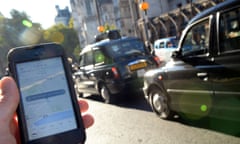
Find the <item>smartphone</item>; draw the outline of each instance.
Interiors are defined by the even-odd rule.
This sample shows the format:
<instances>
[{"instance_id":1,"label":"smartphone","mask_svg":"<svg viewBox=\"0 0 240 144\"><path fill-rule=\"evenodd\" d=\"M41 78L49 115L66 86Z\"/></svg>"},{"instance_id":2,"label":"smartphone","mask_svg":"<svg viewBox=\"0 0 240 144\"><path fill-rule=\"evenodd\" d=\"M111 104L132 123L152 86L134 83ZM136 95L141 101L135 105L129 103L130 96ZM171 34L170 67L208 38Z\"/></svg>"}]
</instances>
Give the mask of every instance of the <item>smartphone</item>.
<instances>
[{"instance_id":1,"label":"smartphone","mask_svg":"<svg viewBox=\"0 0 240 144\"><path fill-rule=\"evenodd\" d=\"M20 103L17 112L22 144L80 144L84 143L85 139L85 131L82 120L80 110L74 88L73 83L70 66L63 48L59 44L51 43L46 44L41 44L37 45L20 47L11 49L8 54L9 70L10 75L16 80L20 93Z\"/></svg>"}]
</instances>

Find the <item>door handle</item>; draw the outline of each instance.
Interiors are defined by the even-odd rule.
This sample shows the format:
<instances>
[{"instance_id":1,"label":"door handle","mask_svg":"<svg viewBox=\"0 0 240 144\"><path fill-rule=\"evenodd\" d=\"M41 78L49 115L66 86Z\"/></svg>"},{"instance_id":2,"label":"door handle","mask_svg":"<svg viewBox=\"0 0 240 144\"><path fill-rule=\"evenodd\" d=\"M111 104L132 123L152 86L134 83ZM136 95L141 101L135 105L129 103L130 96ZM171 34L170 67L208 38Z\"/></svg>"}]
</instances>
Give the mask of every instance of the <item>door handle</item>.
<instances>
[{"instance_id":1,"label":"door handle","mask_svg":"<svg viewBox=\"0 0 240 144\"><path fill-rule=\"evenodd\" d=\"M206 81L208 80L208 73L204 72L199 72L198 74L197 72L197 77L198 77L203 80Z\"/></svg>"},{"instance_id":2,"label":"door handle","mask_svg":"<svg viewBox=\"0 0 240 144\"><path fill-rule=\"evenodd\" d=\"M198 78L199 77L203 77L207 76L207 73L203 72L199 72L201 73L197 73Z\"/></svg>"}]
</instances>

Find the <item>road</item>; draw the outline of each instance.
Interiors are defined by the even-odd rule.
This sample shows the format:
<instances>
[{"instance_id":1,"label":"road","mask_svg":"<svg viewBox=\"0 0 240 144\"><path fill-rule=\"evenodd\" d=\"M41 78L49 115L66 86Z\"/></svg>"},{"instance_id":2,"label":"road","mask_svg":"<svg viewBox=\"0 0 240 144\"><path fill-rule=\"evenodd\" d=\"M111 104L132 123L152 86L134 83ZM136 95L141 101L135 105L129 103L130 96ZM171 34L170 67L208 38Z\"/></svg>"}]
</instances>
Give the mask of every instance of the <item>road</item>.
<instances>
[{"instance_id":1,"label":"road","mask_svg":"<svg viewBox=\"0 0 240 144\"><path fill-rule=\"evenodd\" d=\"M91 113L95 118L95 122L93 126L86 130L87 134L87 139L86 144L228 144L240 144L240 137L229 134L221 131L221 125L219 130L215 130L206 128L193 124L187 123L177 119L172 121L168 121L159 119L151 110L144 100L140 100L136 102L132 101L133 102L124 103L116 105L105 104L94 100L88 99L87 100L89 103L89 109L88 113Z\"/></svg>"}]
</instances>

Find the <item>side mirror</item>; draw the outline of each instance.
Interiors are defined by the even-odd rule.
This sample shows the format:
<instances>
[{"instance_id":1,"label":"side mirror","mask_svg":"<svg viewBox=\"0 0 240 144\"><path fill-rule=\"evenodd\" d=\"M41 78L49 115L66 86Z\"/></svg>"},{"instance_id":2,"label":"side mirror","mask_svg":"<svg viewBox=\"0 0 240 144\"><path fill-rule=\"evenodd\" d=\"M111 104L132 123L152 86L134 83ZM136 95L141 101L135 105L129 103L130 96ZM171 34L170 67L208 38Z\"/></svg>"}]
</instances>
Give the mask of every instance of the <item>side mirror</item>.
<instances>
[{"instance_id":1,"label":"side mirror","mask_svg":"<svg viewBox=\"0 0 240 144\"><path fill-rule=\"evenodd\" d=\"M80 68L80 66L76 63L75 63L71 65L72 67L72 71L75 72L79 70Z\"/></svg>"},{"instance_id":2,"label":"side mirror","mask_svg":"<svg viewBox=\"0 0 240 144\"><path fill-rule=\"evenodd\" d=\"M181 56L181 52L176 50L177 51L173 51L171 55L172 58L180 58Z\"/></svg>"}]
</instances>

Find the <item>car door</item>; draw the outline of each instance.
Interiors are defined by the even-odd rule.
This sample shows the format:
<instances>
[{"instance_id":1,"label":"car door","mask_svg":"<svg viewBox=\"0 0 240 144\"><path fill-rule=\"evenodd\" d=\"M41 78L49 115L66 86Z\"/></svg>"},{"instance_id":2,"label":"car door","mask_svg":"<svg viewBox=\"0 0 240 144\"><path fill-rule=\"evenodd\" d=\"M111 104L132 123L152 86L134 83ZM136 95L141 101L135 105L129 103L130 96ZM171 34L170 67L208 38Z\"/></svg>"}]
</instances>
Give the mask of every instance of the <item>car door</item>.
<instances>
[{"instance_id":1,"label":"car door","mask_svg":"<svg viewBox=\"0 0 240 144\"><path fill-rule=\"evenodd\" d=\"M217 72L213 80L214 96L214 103L215 107L213 113L214 116L220 116L225 119L240 120L240 114L239 116L240 110L240 71L240 7L238 6L230 10L224 11L218 15L219 19L219 26L218 24L219 32L219 43L218 47L214 61L216 65Z\"/></svg>"},{"instance_id":2,"label":"car door","mask_svg":"<svg viewBox=\"0 0 240 144\"><path fill-rule=\"evenodd\" d=\"M166 70L167 78L167 92L169 93L171 101L171 105L175 111L179 111L184 113L187 118L198 119L204 116L208 115L210 109L212 105L212 98L213 94L212 87L212 83L209 77L209 71L211 71L211 64L212 66L211 56L209 52L209 34L210 30L209 28L211 17L208 17L195 23L191 26L185 31L184 37L180 44L181 48L179 56L173 61L168 64L168 69Z\"/></svg>"}]
</instances>

